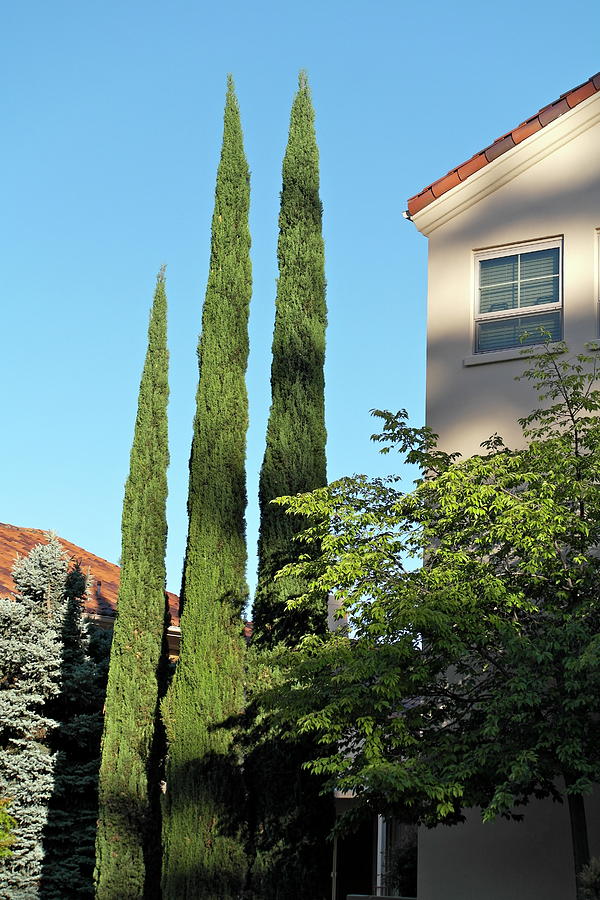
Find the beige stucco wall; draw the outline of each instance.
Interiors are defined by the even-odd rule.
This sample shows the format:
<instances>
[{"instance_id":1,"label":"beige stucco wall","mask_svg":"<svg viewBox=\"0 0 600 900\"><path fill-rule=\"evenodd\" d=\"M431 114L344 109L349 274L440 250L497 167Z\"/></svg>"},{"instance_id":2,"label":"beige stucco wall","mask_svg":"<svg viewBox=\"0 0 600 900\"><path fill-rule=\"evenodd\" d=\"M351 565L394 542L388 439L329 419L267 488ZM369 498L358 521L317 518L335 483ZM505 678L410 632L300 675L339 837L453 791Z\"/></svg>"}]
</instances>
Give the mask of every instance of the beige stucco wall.
<instances>
[{"instance_id":1,"label":"beige stucco wall","mask_svg":"<svg viewBox=\"0 0 600 900\"><path fill-rule=\"evenodd\" d=\"M537 404L530 385L513 380L526 367L518 351L501 353L502 360L492 354L474 355L475 251L559 236L563 238L564 337L573 351L580 352L587 341L599 339L598 294L598 230L600 226L600 95L595 95L431 204L412 219L429 240L427 368L427 423L439 434L442 447L468 455L479 451L480 442L496 431L512 446L523 442L517 420ZM575 900L567 808L548 802L535 802L526 809L525 823L517 824L501 821L484 825L474 811L464 826L419 832L419 900ZM592 854L600 855L600 803L589 803L588 810Z\"/></svg>"},{"instance_id":2,"label":"beige stucco wall","mask_svg":"<svg viewBox=\"0 0 600 900\"><path fill-rule=\"evenodd\" d=\"M478 250L550 237L563 236L564 338L573 349L580 350L585 342L598 338L598 230L600 226L600 120L561 145L571 117L582 110L576 109L473 176L478 182L471 186L467 181L414 218L418 228L426 214L429 218L422 229L429 236L427 382L427 423L440 435L443 448L470 454L478 451L480 442L498 431L512 444L521 437L516 418L527 413L535 403L535 395L522 383L513 380L525 367L521 359L475 365L465 365L473 355L473 329L475 278L474 252ZM507 166L513 153L525 156L525 150L542 158L520 161L529 166L514 177ZM588 121L596 110L600 117L600 94L588 100ZM454 192L467 208L457 213L450 208ZM493 181L496 174L506 182L496 189ZM477 359L494 359L494 354L480 354ZM477 200L477 190L485 195Z\"/></svg>"},{"instance_id":3,"label":"beige stucco wall","mask_svg":"<svg viewBox=\"0 0 600 900\"><path fill-rule=\"evenodd\" d=\"M534 802L521 809L525 819L519 823L500 820L483 824L479 813L472 812L464 825L419 831L418 900L576 900L570 840L570 827L567 807L548 801ZM600 798L594 797L587 805L587 813L591 854L600 855Z\"/></svg>"}]
</instances>

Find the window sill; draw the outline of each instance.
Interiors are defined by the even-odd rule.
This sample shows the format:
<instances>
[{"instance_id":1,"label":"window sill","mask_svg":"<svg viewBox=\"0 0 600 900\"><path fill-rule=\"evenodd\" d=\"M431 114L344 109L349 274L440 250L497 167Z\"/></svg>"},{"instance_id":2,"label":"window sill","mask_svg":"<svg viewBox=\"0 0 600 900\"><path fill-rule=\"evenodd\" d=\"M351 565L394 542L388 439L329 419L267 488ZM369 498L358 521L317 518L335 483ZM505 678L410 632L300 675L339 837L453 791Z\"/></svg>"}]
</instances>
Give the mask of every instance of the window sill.
<instances>
[{"instance_id":1,"label":"window sill","mask_svg":"<svg viewBox=\"0 0 600 900\"><path fill-rule=\"evenodd\" d=\"M463 366L467 367L511 360L524 359L530 357L534 352L537 345L533 345L524 352L522 348L512 348L500 351L482 352L467 357L463 359Z\"/></svg>"}]
</instances>

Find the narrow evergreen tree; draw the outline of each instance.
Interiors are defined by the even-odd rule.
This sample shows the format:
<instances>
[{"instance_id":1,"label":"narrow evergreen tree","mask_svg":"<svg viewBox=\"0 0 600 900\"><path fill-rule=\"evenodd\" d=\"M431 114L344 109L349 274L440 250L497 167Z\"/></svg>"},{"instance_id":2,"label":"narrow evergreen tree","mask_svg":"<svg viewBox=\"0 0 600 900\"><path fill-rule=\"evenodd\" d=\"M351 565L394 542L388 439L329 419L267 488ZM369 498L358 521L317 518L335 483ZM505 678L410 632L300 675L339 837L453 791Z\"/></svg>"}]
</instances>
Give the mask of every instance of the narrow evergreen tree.
<instances>
[{"instance_id":1,"label":"narrow evergreen tree","mask_svg":"<svg viewBox=\"0 0 600 900\"><path fill-rule=\"evenodd\" d=\"M275 574L298 553L292 539L306 524L286 515L282 509L271 504L275 497L308 491L326 484L326 437L324 413L324 369L326 314L322 206L319 195L319 158L314 127L314 113L306 73L300 72L299 87L292 107L288 142L284 159L278 246L279 275L272 352L271 384L272 400L267 430L266 447L259 482L260 521L258 583L253 612L255 645L268 648L281 640L292 645L307 631L323 631L326 627L326 602L308 613L290 612L286 607L288 600L303 591L303 585L290 578L275 579Z\"/></svg>"},{"instance_id":2,"label":"narrow evergreen tree","mask_svg":"<svg viewBox=\"0 0 600 900\"><path fill-rule=\"evenodd\" d=\"M258 584L253 611L254 645L260 654L282 642L293 647L305 634L326 631L326 596L311 608L289 611L286 603L306 590L306 583L288 576L275 580L276 573L300 553L294 537L307 526L303 520L295 520L270 502L276 497L308 491L326 484L324 400L324 369L326 314L322 206L319 194L319 158L314 125L314 113L306 73L300 72L298 90L292 107L288 142L284 159L278 246L279 274L272 353L271 383L272 397L264 458L259 482L260 522ZM320 796L321 781L306 771L303 765L315 751L310 742L287 744L263 727L260 709L254 708L248 716L255 719L250 729L250 750L245 768L249 799L251 896L257 900L296 900L302 896L318 900L330 894L331 844L326 840L334 821L332 798Z\"/></svg>"},{"instance_id":3,"label":"narrow evergreen tree","mask_svg":"<svg viewBox=\"0 0 600 900\"><path fill-rule=\"evenodd\" d=\"M224 116L223 144L216 182L210 264L198 353L200 373L191 455L188 505L189 525L182 589L181 652L174 678L162 707L168 742L167 786L163 813L163 900L238 898L245 878L243 811L244 801L240 766L234 746L235 719L243 709L244 645L241 616L247 599L245 527L245 455L248 414L245 374L248 354L248 320L251 285L249 213L249 172L244 152L239 110L233 83L229 76Z\"/></svg>"},{"instance_id":4,"label":"narrow evergreen tree","mask_svg":"<svg viewBox=\"0 0 600 900\"><path fill-rule=\"evenodd\" d=\"M153 813L158 789L158 763L152 753L159 692L161 657L166 615L165 582L166 514L168 447L167 431L168 357L166 338L167 305L164 272L161 268L157 281L148 333L148 348L141 380L129 474L125 488L122 521L122 563L117 615L110 661L99 785L99 817L96 844L96 895L99 900L153 896L156 890L156 876L145 878L150 858L158 853L152 843L158 826Z\"/></svg>"},{"instance_id":5,"label":"narrow evergreen tree","mask_svg":"<svg viewBox=\"0 0 600 900\"><path fill-rule=\"evenodd\" d=\"M77 601L77 616L80 601L85 589L85 579L69 580L69 561L58 540L52 536L47 544L38 544L26 557L16 560L12 574L18 593L15 599L0 600L0 796L10 799L10 813L15 821L10 855L0 859L0 881L4 900L30 900L44 896L41 888L42 868L47 862L44 832L48 819L48 810L54 791L57 756L54 751L52 737L60 724L48 714L52 703L60 695L62 687L63 632L73 601Z\"/></svg>"},{"instance_id":6,"label":"narrow evergreen tree","mask_svg":"<svg viewBox=\"0 0 600 900\"><path fill-rule=\"evenodd\" d=\"M94 869L96 825L98 813L97 791L104 704L111 633L85 622L82 613L82 600L87 588L87 580L77 563L65 579L65 610L61 636L61 663L60 692L46 703L46 711L58 724L49 737L49 745L54 755L54 781L43 838L44 856L40 886L40 897L44 900L80 900L94 897L93 873Z\"/></svg>"}]
</instances>

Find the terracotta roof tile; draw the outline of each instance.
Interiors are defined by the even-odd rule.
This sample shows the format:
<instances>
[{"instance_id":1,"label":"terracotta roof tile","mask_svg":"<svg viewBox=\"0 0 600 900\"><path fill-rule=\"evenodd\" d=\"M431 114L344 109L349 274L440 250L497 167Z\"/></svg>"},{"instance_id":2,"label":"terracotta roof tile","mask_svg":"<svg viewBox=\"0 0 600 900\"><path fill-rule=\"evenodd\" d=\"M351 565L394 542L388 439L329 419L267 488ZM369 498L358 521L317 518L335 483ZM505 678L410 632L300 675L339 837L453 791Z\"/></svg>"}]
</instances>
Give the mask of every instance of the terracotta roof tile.
<instances>
[{"instance_id":1,"label":"terracotta roof tile","mask_svg":"<svg viewBox=\"0 0 600 900\"><path fill-rule=\"evenodd\" d=\"M565 96L563 98L547 106L539 111L538 116L540 122L543 128L544 127L557 118L567 112L570 108Z\"/></svg>"},{"instance_id":2,"label":"terracotta roof tile","mask_svg":"<svg viewBox=\"0 0 600 900\"><path fill-rule=\"evenodd\" d=\"M73 561L79 561L83 570L90 578L90 595L85 602L85 609L89 614L115 617L120 576L120 567L92 554L80 547L59 537L61 543ZM0 597L14 595L16 589L10 572L18 555L26 555L37 543L47 543L47 533L39 529L21 528L11 525L0 523ZM179 598L171 592L167 592L172 625L179 626Z\"/></svg>"},{"instance_id":3,"label":"terracotta roof tile","mask_svg":"<svg viewBox=\"0 0 600 900\"><path fill-rule=\"evenodd\" d=\"M567 95L566 99L570 108L572 108L596 92L596 89L592 80L590 80L579 88L574 90Z\"/></svg>"},{"instance_id":4,"label":"terracotta roof tile","mask_svg":"<svg viewBox=\"0 0 600 900\"><path fill-rule=\"evenodd\" d=\"M413 197L408 201L408 209L410 214L412 215L419 211L433 201L435 197L430 187L420 194Z\"/></svg>"},{"instance_id":5,"label":"terracotta roof tile","mask_svg":"<svg viewBox=\"0 0 600 900\"><path fill-rule=\"evenodd\" d=\"M460 182L460 178L457 169L436 182L432 187L432 191L435 197L437 197L449 190Z\"/></svg>"},{"instance_id":6,"label":"terracotta roof tile","mask_svg":"<svg viewBox=\"0 0 600 900\"><path fill-rule=\"evenodd\" d=\"M515 145L521 142L542 128L542 125L537 115L516 128L512 133L512 135Z\"/></svg>"},{"instance_id":7,"label":"terracotta roof tile","mask_svg":"<svg viewBox=\"0 0 600 900\"><path fill-rule=\"evenodd\" d=\"M589 97L600 91L600 72L585 82L562 95L558 100L548 105L515 128L475 155L469 160L461 164L408 200L408 213L412 216L460 183L466 181L470 176L508 151Z\"/></svg>"},{"instance_id":8,"label":"terracotta roof tile","mask_svg":"<svg viewBox=\"0 0 600 900\"><path fill-rule=\"evenodd\" d=\"M484 152L480 152L464 163L457 169L460 180L462 181L466 180L469 176L487 164L487 160Z\"/></svg>"},{"instance_id":9,"label":"terracotta roof tile","mask_svg":"<svg viewBox=\"0 0 600 900\"><path fill-rule=\"evenodd\" d=\"M488 162L491 162L515 146L515 141L514 141L511 133L496 141L489 147L485 151L485 155Z\"/></svg>"}]
</instances>

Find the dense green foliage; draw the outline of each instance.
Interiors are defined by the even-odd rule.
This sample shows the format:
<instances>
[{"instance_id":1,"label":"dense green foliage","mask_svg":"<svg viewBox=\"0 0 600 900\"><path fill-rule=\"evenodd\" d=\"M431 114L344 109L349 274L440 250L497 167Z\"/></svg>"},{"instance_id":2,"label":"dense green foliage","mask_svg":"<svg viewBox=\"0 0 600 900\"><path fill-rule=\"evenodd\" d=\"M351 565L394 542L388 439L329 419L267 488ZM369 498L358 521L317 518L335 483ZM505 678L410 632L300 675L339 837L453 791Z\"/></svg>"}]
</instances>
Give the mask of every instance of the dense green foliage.
<instances>
[{"instance_id":1,"label":"dense green foliage","mask_svg":"<svg viewBox=\"0 0 600 900\"><path fill-rule=\"evenodd\" d=\"M93 847L96 813L96 788L103 681L102 665L93 657L86 628L82 624L81 603L87 584L77 565L69 572L69 560L55 536L46 544L37 545L28 556L16 561L12 574L19 595L13 600L0 600L0 794L10 800L10 815L14 820L11 853L0 862L1 895L9 900L41 897L51 899L92 896ZM56 826L64 826L66 831L56 832ZM66 783L66 772L73 781Z\"/></svg>"},{"instance_id":2,"label":"dense green foliage","mask_svg":"<svg viewBox=\"0 0 600 900\"><path fill-rule=\"evenodd\" d=\"M48 802L52 794L54 761L48 746L48 734L57 724L44 714L44 704L60 690L60 630L66 564L60 546L55 541L49 549L37 546L28 557L17 561L12 573L18 592L17 598L0 600L0 663L2 676L0 682L0 795L10 799L12 815L16 821L12 854L0 862L0 881L3 896L10 900L37 898L43 858L43 832L47 817Z\"/></svg>"},{"instance_id":3,"label":"dense green foliage","mask_svg":"<svg viewBox=\"0 0 600 900\"><path fill-rule=\"evenodd\" d=\"M290 611L287 602L306 591L305 581L294 574L275 581L276 571L299 554L293 540L304 525L270 503L280 495L310 490L326 483L324 400L324 367L326 314L322 206L319 195L319 157L314 126L314 112L306 75L302 72L291 112L289 136L283 164L278 250L279 274L272 353L271 383L272 399L259 486L260 518L258 584L253 611L254 644L259 656L282 642L293 647L307 632L326 632L326 593L312 595L312 603ZM264 721L259 703L249 706L250 744L245 770L249 801L251 888L253 898L289 900L305 895L315 900L330 894L331 844L326 840L333 823L332 797L320 797L320 781L302 766L313 752L312 741L303 740L287 745Z\"/></svg>"},{"instance_id":4,"label":"dense green foliage","mask_svg":"<svg viewBox=\"0 0 600 900\"><path fill-rule=\"evenodd\" d=\"M326 624L325 600L322 596L309 611L307 607L293 613L286 608L289 598L303 592L305 584L294 575L275 581L275 574L295 556L293 541L303 524L270 503L277 497L311 490L326 483L326 436L324 414L324 369L326 314L322 206L319 195L319 157L314 126L314 113L306 74L300 73L298 90L292 106L288 142L284 158L279 226L278 257L279 273L272 352L271 384L272 400L267 429L266 448L259 481L260 520L258 586L253 611L254 643L269 648L279 641L293 643L308 630L324 631Z\"/></svg>"},{"instance_id":5,"label":"dense green foliage","mask_svg":"<svg viewBox=\"0 0 600 900\"><path fill-rule=\"evenodd\" d=\"M165 509L167 493L168 442L167 437L168 363L166 332L167 306L164 273L162 269L158 276L148 332L148 347L140 385L137 415L122 514L122 559L118 609L110 660L99 789L99 817L96 847L96 896L102 900L151 896L156 892L157 878L156 860L160 855L155 836L160 827L157 818L159 772L154 743L161 676L161 657L165 626L165 552L167 532Z\"/></svg>"},{"instance_id":6,"label":"dense green foliage","mask_svg":"<svg viewBox=\"0 0 600 900\"><path fill-rule=\"evenodd\" d=\"M8 808L11 802L5 799L0 799L0 859L5 858L11 855L11 848L14 842L13 831L17 821L11 816Z\"/></svg>"},{"instance_id":7,"label":"dense green foliage","mask_svg":"<svg viewBox=\"0 0 600 900\"><path fill-rule=\"evenodd\" d=\"M238 898L245 879L244 798L239 757L234 745L235 723L244 706L244 646L242 614L247 599L245 525L245 457L248 410L245 376L248 354L248 320L251 285L249 214L249 172L244 152L240 116L233 83L229 77L225 109L222 151L217 175L209 275L203 311L199 355L200 374L191 454L188 508L189 526L182 590L181 653L173 681L162 708L168 741L167 789L164 800L164 842L163 895L166 900L190 898Z\"/></svg>"},{"instance_id":8,"label":"dense green foliage","mask_svg":"<svg viewBox=\"0 0 600 900\"><path fill-rule=\"evenodd\" d=\"M594 856L590 861L583 869L579 877L582 894L581 900L600 900L600 859Z\"/></svg>"},{"instance_id":9,"label":"dense green foliage","mask_svg":"<svg viewBox=\"0 0 600 900\"><path fill-rule=\"evenodd\" d=\"M283 501L288 508L313 519L305 539L316 556L291 567L291 574L310 580L310 594L335 589L353 630L311 640L288 660L290 681L276 701L289 728L322 741L324 751L312 769L329 777L331 785L355 792L362 805L429 824L461 822L466 807L481 807L483 818L515 817L531 797L565 798L570 810L576 867L580 872L589 857L583 798L600 779L600 568L600 401L595 362L583 355L569 361L564 346L549 345L538 352L527 374L540 393L541 407L522 420L526 450L508 450L497 435L482 444L483 454L463 461L439 450L430 430L409 428L404 414L381 413L385 430L375 438L403 453L422 473L413 490L404 494L395 479L346 478L312 494Z\"/></svg>"},{"instance_id":10,"label":"dense green foliage","mask_svg":"<svg viewBox=\"0 0 600 900\"><path fill-rule=\"evenodd\" d=\"M43 836L44 855L40 893L43 900L67 900L71 898L94 897L93 880L96 826L98 812L97 791L104 704L111 634L84 622L81 612L81 601L86 589L86 579L77 563L65 579L65 607L61 636L61 669L60 692L48 701L44 710L58 723L49 735L48 746L54 755L53 788L48 807L48 814Z\"/></svg>"}]
</instances>

